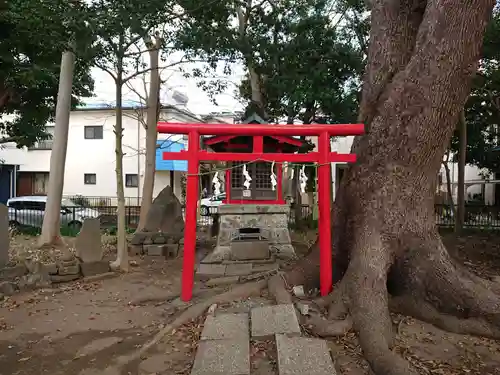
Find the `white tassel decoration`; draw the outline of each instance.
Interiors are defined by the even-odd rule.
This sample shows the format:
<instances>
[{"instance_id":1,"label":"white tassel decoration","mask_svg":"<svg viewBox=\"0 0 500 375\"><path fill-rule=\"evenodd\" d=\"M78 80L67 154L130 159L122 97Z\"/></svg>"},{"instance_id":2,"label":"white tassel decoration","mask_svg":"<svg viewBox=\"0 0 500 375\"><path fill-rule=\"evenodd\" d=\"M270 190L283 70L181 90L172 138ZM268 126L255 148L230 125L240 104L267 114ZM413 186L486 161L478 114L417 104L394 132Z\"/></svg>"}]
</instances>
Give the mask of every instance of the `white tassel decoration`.
<instances>
[{"instance_id":1,"label":"white tassel decoration","mask_svg":"<svg viewBox=\"0 0 500 375\"><path fill-rule=\"evenodd\" d=\"M212 182L214 186L214 193L215 195L219 195L221 193L220 189L221 185L220 181L218 177L218 172L215 172L215 174L213 178Z\"/></svg>"},{"instance_id":2,"label":"white tassel decoration","mask_svg":"<svg viewBox=\"0 0 500 375\"><path fill-rule=\"evenodd\" d=\"M306 187L308 178L305 173L305 166L302 166L299 176L301 193L305 193L306 191Z\"/></svg>"},{"instance_id":3,"label":"white tassel decoration","mask_svg":"<svg viewBox=\"0 0 500 375\"><path fill-rule=\"evenodd\" d=\"M242 173L245 178L245 180L243 184L247 191L248 190L249 190L251 183L252 179L249 174L246 167L246 163L243 167Z\"/></svg>"},{"instance_id":4,"label":"white tassel decoration","mask_svg":"<svg viewBox=\"0 0 500 375\"><path fill-rule=\"evenodd\" d=\"M276 174L274 172L274 167L275 163L273 160L271 167L271 173L270 178L273 192L274 190L275 192L277 183Z\"/></svg>"}]
</instances>

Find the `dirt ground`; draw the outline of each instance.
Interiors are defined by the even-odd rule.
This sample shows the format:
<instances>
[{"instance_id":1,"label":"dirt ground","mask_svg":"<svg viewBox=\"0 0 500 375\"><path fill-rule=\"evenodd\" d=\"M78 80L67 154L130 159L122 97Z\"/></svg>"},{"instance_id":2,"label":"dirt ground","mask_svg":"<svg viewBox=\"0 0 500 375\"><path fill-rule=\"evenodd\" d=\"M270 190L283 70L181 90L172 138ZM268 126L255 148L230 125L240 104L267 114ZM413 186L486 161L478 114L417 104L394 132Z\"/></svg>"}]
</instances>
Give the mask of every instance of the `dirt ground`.
<instances>
[{"instance_id":1,"label":"dirt ground","mask_svg":"<svg viewBox=\"0 0 500 375\"><path fill-rule=\"evenodd\" d=\"M118 358L132 352L147 341L186 306L177 299L164 303L180 290L181 259L166 262L135 258L136 264L129 273L109 279L91 283L68 283L49 289L22 293L0 302L0 375L61 374L96 375ZM394 323L399 332L395 350L417 366L422 374L500 374L500 342L484 339L446 333L427 324L403 316L394 316ZM130 364L122 374L189 374L204 318L200 317L168 335L143 358ZM500 276L500 234L476 234L455 239L452 235L444 235L445 241L465 264L484 277ZM349 333L345 337L329 340L338 373L344 375L369 375L368 367L362 356L354 333ZM274 349L272 342L252 342L252 375L277 375ZM264 291L262 296L242 303L247 304L264 303L268 297ZM30 239L20 238L14 248L29 248ZM298 240L311 242L313 235L294 237ZM155 370L157 359L163 362L164 371ZM209 291L198 297L203 298L213 292ZM219 306L230 309L233 305Z\"/></svg>"}]
</instances>

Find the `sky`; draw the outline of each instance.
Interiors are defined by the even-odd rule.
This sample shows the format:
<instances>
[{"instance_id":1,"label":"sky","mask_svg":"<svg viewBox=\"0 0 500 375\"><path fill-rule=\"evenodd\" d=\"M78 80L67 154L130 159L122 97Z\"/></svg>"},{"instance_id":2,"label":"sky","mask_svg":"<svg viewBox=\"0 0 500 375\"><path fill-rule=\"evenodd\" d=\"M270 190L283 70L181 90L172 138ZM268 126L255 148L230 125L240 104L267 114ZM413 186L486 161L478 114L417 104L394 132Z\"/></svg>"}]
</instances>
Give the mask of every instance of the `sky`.
<instances>
[{"instance_id":1,"label":"sky","mask_svg":"<svg viewBox=\"0 0 500 375\"><path fill-rule=\"evenodd\" d=\"M232 112L241 110L243 106L236 98L234 93L236 86L241 80L244 74L243 66L238 65L234 65L234 75L225 77L222 73L218 76L229 81L228 87L226 91L216 96L216 101L217 105L211 102L209 97L202 89L197 86L197 80L193 78L185 78L178 68L166 69L162 72L162 79L167 81L162 86L160 96L161 104L176 104L171 95L176 91L188 96L187 109L196 114L201 115L205 115L214 112ZM87 103L104 103L113 104L115 101L115 87L112 78L105 72L97 68L92 68L92 75L95 81L95 97L83 99ZM148 75L132 80L130 83L133 89L142 95L145 91L144 86L144 79L148 84L149 80ZM124 87L123 92L123 101L134 101L141 102L137 94L132 91L129 87ZM195 67L200 67L200 63L193 63L191 64L184 64L183 68L188 71Z\"/></svg>"}]
</instances>

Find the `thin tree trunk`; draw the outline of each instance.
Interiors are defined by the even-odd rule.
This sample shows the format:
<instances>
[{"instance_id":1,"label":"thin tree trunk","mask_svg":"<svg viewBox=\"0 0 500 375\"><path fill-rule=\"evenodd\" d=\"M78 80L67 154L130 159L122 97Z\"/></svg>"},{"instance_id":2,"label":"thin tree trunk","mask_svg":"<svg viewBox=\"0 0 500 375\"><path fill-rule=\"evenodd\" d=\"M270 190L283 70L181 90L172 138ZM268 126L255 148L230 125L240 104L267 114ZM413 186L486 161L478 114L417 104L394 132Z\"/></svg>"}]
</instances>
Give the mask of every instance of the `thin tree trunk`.
<instances>
[{"instance_id":1,"label":"thin tree trunk","mask_svg":"<svg viewBox=\"0 0 500 375\"><path fill-rule=\"evenodd\" d=\"M61 245L60 225L61 205L63 190L69 126L73 77L74 72L75 56L72 51L65 51L62 55L61 61L60 76L56 109L55 131L54 133L53 148L51 154L47 201L39 243L40 246Z\"/></svg>"},{"instance_id":2,"label":"thin tree trunk","mask_svg":"<svg viewBox=\"0 0 500 375\"><path fill-rule=\"evenodd\" d=\"M372 0L370 43L359 118L367 125L368 133L353 142L353 150L357 155L357 162L348 168L341 182L333 209L333 250L334 280L338 282L333 292L324 302L331 302L329 316L332 324L344 323L347 315L358 335L363 353L376 375L412 375L420 373L392 350L393 336L390 310L414 316L453 332L500 338L500 287L492 282L477 277L450 257L437 231L434 216L434 198L439 168L456 126L456 120L463 108L470 92L472 74L477 70L485 27L492 13L495 0L479 0L472 2L449 0L413 2ZM286 275L288 285L316 281L319 262L319 247L314 245L310 254Z\"/></svg>"},{"instance_id":3,"label":"thin tree trunk","mask_svg":"<svg viewBox=\"0 0 500 375\"><path fill-rule=\"evenodd\" d=\"M447 151L447 157L443 164L445 171L446 182L447 190L447 194L448 202L453 216L454 218L456 214L455 210L455 206L453 198L451 179L451 175L448 163L449 161L449 151Z\"/></svg>"},{"instance_id":4,"label":"thin tree trunk","mask_svg":"<svg viewBox=\"0 0 500 375\"><path fill-rule=\"evenodd\" d=\"M466 155L467 143L466 122L464 110L462 110L460 114L459 121L459 143L458 166L458 182L457 205L457 213L455 217L455 233L460 233L463 229L464 224L465 220L465 177Z\"/></svg>"},{"instance_id":5,"label":"thin tree trunk","mask_svg":"<svg viewBox=\"0 0 500 375\"><path fill-rule=\"evenodd\" d=\"M145 166L143 187L140 214L140 218L137 231L141 231L145 228L148 213L152 204L154 185L157 139L157 127L159 103L160 78L158 66L159 62L159 50L161 46L161 40L157 39L152 49L149 49L151 72L150 70L150 79L149 92L147 100L147 112L146 145Z\"/></svg>"},{"instance_id":6,"label":"thin tree trunk","mask_svg":"<svg viewBox=\"0 0 500 375\"><path fill-rule=\"evenodd\" d=\"M123 172L123 150L122 146L123 130L123 126L122 122L123 116L122 99L123 77L123 62L118 58L117 68L116 89L116 105L115 114L116 120L114 130L115 135L116 175L117 199L117 259L110 265L114 269L119 269L123 271L128 271L128 256L126 234L126 226L125 203L124 191Z\"/></svg>"}]
</instances>

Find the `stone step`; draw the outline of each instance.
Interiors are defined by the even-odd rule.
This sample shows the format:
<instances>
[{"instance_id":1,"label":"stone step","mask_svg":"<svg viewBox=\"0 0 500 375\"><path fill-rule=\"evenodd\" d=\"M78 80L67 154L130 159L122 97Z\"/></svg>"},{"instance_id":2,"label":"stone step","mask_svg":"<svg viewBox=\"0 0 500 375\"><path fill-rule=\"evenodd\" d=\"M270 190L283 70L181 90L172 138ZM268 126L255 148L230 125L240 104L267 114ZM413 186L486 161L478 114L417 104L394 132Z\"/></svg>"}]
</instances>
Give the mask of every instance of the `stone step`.
<instances>
[{"instance_id":1,"label":"stone step","mask_svg":"<svg viewBox=\"0 0 500 375\"><path fill-rule=\"evenodd\" d=\"M192 370L190 375L250 375L249 324L247 314L221 314L216 316L208 315L205 322Z\"/></svg>"},{"instance_id":2,"label":"stone step","mask_svg":"<svg viewBox=\"0 0 500 375\"><path fill-rule=\"evenodd\" d=\"M294 305L292 304L280 304L282 305L264 306L251 309L251 333L253 338L272 338L277 334L296 335L300 335L301 331Z\"/></svg>"},{"instance_id":3,"label":"stone step","mask_svg":"<svg viewBox=\"0 0 500 375\"><path fill-rule=\"evenodd\" d=\"M329 349L326 341L319 339L299 337L290 337L285 335L277 334L276 337L277 355L279 375L300 375L304 374L311 375L335 375L336 373Z\"/></svg>"}]
</instances>

